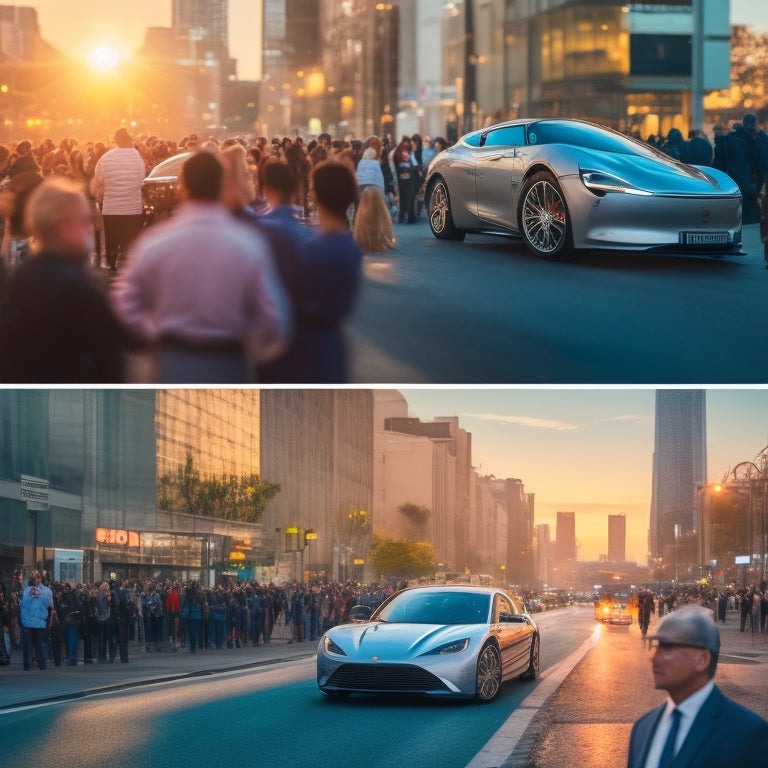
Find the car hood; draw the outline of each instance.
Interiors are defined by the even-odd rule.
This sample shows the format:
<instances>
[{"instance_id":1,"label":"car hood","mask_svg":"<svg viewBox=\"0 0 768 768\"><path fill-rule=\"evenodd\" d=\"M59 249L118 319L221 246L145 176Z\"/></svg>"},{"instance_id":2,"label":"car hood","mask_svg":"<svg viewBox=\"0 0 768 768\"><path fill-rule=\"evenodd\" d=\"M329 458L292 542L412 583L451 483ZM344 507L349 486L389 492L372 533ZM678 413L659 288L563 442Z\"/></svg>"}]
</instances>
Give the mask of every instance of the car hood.
<instances>
[{"instance_id":1,"label":"car hood","mask_svg":"<svg viewBox=\"0 0 768 768\"><path fill-rule=\"evenodd\" d=\"M483 637L489 628L485 625L468 624L462 625L444 625L373 622L353 625L345 625L329 630L328 635L352 659L370 659L375 656L379 661L392 660L402 660L422 655L446 643L463 638Z\"/></svg>"},{"instance_id":2,"label":"car hood","mask_svg":"<svg viewBox=\"0 0 768 768\"><path fill-rule=\"evenodd\" d=\"M734 181L727 175L715 169L689 166L670 159L647 157L640 155L601 152L583 149L579 151L577 162L580 170L604 171L613 174L638 187L652 191L658 196L690 195L703 194L739 195L739 190Z\"/></svg>"}]
</instances>

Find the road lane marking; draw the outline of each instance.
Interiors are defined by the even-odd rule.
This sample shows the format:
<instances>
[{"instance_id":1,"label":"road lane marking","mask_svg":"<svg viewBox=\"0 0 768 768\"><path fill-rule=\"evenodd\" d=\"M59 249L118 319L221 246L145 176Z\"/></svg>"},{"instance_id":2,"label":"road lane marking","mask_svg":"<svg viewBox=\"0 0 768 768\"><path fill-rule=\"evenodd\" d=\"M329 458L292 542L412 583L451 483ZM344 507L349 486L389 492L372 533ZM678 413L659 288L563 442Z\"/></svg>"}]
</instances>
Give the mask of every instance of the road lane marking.
<instances>
[{"instance_id":1,"label":"road lane marking","mask_svg":"<svg viewBox=\"0 0 768 768\"><path fill-rule=\"evenodd\" d=\"M592 633L577 650L542 674L536 687L511 715L465 768L499 768L511 756L521 739L526 733L534 717L557 690L571 671L597 643L602 631L602 625L597 624Z\"/></svg>"}]
</instances>

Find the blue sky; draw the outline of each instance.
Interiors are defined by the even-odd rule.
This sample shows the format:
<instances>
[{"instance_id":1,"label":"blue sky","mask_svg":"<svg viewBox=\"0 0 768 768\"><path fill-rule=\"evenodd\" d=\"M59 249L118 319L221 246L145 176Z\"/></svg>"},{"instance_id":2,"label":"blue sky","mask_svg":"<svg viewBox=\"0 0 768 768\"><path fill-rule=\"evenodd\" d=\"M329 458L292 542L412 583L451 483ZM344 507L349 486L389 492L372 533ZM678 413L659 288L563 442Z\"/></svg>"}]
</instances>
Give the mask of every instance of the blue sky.
<instances>
[{"instance_id":1,"label":"blue sky","mask_svg":"<svg viewBox=\"0 0 768 768\"><path fill-rule=\"evenodd\" d=\"M472 464L483 474L522 479L528 492L535 493L536 522L554 524L557 511L576 511L577 538L581 541L580 559L595 559L607 549L607 514L627 514L627 549L629 558L642 560L646 549L654 440L654 390L626 388L530 389L508 388L405 388L400 390L409 404L409 414L427 421L439 416L458 416L461 427L472 433ZM713 389L707 391L708 481L720 480L735 464L755 458L768 443L768 389Z\"/></svg>"}]
</instances>

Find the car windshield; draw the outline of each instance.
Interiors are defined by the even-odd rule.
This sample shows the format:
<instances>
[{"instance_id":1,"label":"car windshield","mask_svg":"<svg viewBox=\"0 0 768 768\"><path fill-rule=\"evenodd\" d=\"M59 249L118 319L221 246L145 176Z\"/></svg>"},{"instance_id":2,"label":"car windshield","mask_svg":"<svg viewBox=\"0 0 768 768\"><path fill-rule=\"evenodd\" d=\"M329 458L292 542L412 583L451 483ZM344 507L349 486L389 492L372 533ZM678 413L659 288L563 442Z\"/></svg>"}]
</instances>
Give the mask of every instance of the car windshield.
<instances>
[{"instance_id":1,"label":"car windshield","mask_svg":"<svg viewBox=\"0 0 768 768\"><path fill-rule=\"evenodd\" d=\"M155 166L149 173L149 178L175 176L177 178L181 171L181 168L191 154L189 153L183 153L178 155L171 157Z\"/></svg>"},{"instance_id":2,"label":"car windshield","mask_svg":"<svg viewBox=\"0 0 768 768\"><path fill-rule=\"evenodd\" d=\"M544 120L528 125L528 145L553 144L566 144L603 152L642 155L657 159L661 158L669 160L668 156L651 146L614 131L589 124L573 121L550 121Z\"/></svg>"},{"instance_id":3,"label":"car windshield","mask_svg":"<svg viewBox=\"0 0 768 768\"><path fill-rule=\"evenodd\" d=\"M375 618L386 622L440 624L456 624L487 623L489 618L490 595L486 593L450 592L435 590L418 590L404 592L385 605Z\"/></svg>"}]
</instances>

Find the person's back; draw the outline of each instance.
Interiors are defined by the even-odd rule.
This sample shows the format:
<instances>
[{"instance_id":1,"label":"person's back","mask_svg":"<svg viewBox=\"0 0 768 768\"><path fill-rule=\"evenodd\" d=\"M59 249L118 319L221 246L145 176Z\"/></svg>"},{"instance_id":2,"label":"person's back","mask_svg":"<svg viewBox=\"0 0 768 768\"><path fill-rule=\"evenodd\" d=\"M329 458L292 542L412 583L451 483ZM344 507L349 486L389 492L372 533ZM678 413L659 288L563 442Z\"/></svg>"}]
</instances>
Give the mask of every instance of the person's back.
<instances>
[{"instance_id":1,"label":"person's back","mask_svg":"<svg viewBox=\"0 0 768 768\"><path fill-rule=\"evenodd\" d=\"M294 310L295 332L287 351L271 363L271 381L285 383L345 383L347 379L347 354L341 326L353 307L360 283L362 256L349 229L346 210L357 201L357 185L354 173L344 162L326 161L313 169L312 180L320 222L318 233L300 246L294 267L288 278L287 286Z\"/></svg>"},{"instance_id":2,"label":"person's back","mask_svg":"<svg viewBox=\"0 0 768 768\"><path fill-rule=\"evenodd\" d=\"M146 230L132 248L127 273L115 286L113 300L118 313L129 330L142 340L158 345L157 381L199 383L245 383L252 380L251 366L262 351L281 337L286 331L286 302L276 277L266 240L235 220L218 201L222 172L221 164L214 156L202 151L188 159L182 171L188 196L173 217Z\"/></svg>"},{"instance_id":3,"label":"person's back","mask_svg":"<svg viewBox=\"0 0 768 768\"><path fill-rule=\"evenodd\" d=\"M140 153L134 146L131 138L126 129L120 128L115 134L116 147L105 152L97 161L90 185L90 191L96 201L100 202L104 225L105 247L108 266L114 270L117 266L118 259L122 257L141 230L143 223L143 204L141 190L142 182L146 174L146 165Z\"/></svg>"},{"instance_id":4,"label":"person's back","mask_svg":"<svg viewBox=\"0 0 768 768\"><path fill-rule=\"evenodd\" d=\"M742 124L734 126L734 130L725 137L725 151L726 171L737 184L742 194L743 202L743 208L742 219L744 224L752 224L760 221L760 211L757 199L760 185L759 180L760 176L755 148L756 118L749 114L744 116Z\"/></svg>"}]
</instances>

